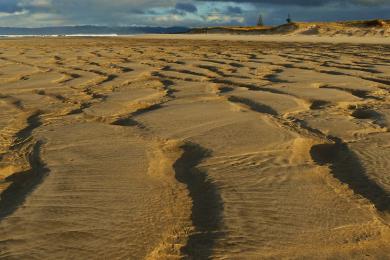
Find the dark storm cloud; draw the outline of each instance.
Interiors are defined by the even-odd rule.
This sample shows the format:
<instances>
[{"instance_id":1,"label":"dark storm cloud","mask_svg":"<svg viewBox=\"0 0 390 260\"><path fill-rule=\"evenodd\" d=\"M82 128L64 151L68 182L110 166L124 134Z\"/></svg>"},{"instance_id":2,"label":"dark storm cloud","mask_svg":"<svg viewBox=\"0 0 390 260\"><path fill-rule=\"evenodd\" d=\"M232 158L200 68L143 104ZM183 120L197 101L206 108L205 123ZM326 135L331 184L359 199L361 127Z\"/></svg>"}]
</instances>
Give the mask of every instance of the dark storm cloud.
<instances>
[{"instance_id":1,"label":"dark storm cloud","mask_svg":"<svg viewBox=\"0 0 390 260\"><path fill-rule=\"evenodd\" d=\"M18 2L14 0L0 0L0 12L9 13L13 13L21 10L20 6L18 6Z\"/></svg>"},{"instance_id":2,"label":"dark storm cloud","mask_svg":"<svg viewBox=\"0 0 390 260\"><path fill-rule=\"evenodd\" d=\"M195 13L199 10L197 8L194 4L188 3L177 3L175 7L176 10L182 11L190 13Z\"/></svg>"},{"instance_id":3,"label":"dark storm cloud","mask_svg":"<svg viewBox=\"0 0 390 260\"><path fill-rule=\"evenodd\" d=\"M306 6L322 6L328 4L345 4L360 5L373 6L377 6L385 4L390 4L390 0L198 0L196 1L219 2L226 2L245 3L262 4L273 5Z\"/></svg>"},{"instance_id":4,"label":"dark storm cloud","mask_svg":"<svg viewBox=\"0 0 390 260\"><path fill-rule=\"evenodd\" d=\"M229 24L251 25L255 24L260 12L267 24L279 24L285 22L286 15L290 12L295 21L305 21L320 20L324 21L354 19L390 18L390 0L156 0L43 0L0 0L0 26L40 26L89 24L98 25L129 25L172 26L176 25L197 26Z\"/></svg>"},{"instance_id":5,"label":"dark storm cloud","mask_svg":"<svg viewBox=\"0 0 390 260\"><path fill-rule=\"evenodd\" d=\"M238 6L228 6L227 9L227 13L232 14L242 14L243 12L242 8Z\"/></svg>"}]
</instances>

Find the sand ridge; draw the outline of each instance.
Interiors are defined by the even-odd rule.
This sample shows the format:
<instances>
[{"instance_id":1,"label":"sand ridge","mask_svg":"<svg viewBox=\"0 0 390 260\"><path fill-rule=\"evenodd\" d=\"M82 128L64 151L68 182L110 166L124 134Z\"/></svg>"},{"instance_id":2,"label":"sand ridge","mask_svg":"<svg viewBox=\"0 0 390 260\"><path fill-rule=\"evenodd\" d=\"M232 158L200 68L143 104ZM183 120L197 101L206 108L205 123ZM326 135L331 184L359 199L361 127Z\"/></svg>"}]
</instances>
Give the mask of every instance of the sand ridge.
<instances>
[{"instance_id":1,"label":"sand ridge","mask_svg":"<svg viewBox=\"0 0 390 260\"><path fill-rule=\"evenodd\" d=\"M190 258L194 259L357 258L383 259L390 253L389 208L390 177L387 170L389 165L390 82L389 45L337 44L328 43L236 41L229 42L183 39L155 39L150 38L96 38L8 39L0 41L0 216L0 258L112 258L161 259Z\"/></svg>"},{"instance_id":2,"label":"sand ridge","mask_svg":"<svg viewBox=\"0 0 390 260\"><path fill-rule=\"evenodd\" d=\"M390 37L390 20L385 20L377 19L375 20L327 22L292 22L276 26L223 26L199 28L192 28L189 33L196 34L212 34L219 33L241 35L289 35L287 36L296 35L323 36L335 37L336 38L342 36L349 36L369 38L373 36L378 37Z\"/></svg>"}]
</instances>

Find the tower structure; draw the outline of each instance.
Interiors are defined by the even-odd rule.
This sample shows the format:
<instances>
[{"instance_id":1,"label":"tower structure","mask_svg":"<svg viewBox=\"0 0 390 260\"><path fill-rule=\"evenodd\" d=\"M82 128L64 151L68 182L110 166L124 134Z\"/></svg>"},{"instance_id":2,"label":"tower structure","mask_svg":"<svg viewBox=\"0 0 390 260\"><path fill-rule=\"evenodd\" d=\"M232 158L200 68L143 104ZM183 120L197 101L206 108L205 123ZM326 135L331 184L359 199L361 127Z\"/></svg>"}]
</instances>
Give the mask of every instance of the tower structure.
<instances>
[{"instance_id":1,"label":"tower structure","mask_svg":"<svg viewBox=\"0 0 390 260\"><path fill-rule=\"evenodd\" d=\"M290 14L288 14L288 18L286 19L287 23L292 23L292 20Z\"/></svg>"},{"instance_id":2,"label":"tower structure","mask_svg":"<svg viewBox=\"0 0 390 260\"><path fill-rule=\"evenodd\" d=\"M257 26L264 26L263 18L261 14L260 14L257 22Z\"/></svg>"}]
</instances>

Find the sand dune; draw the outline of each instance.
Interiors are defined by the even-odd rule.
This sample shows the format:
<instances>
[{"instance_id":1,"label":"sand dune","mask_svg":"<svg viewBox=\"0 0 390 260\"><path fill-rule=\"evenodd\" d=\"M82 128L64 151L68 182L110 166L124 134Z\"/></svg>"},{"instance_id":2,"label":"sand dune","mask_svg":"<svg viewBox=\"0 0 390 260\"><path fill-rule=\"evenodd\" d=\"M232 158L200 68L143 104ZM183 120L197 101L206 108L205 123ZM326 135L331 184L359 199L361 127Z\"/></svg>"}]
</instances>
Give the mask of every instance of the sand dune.
<instances>
[{"instance_id":1,"label":"sand dune","mask_svg":"<svg viewBox=\"0 0 390 260\"><path fill-rule=\"evenodd\" d=\"M385 259L390 253L390 177L388 172L390 161L390 72L390 45L380 45L287 42L233 41L198 40L148 36L150 38L5 39L0 41L0 259L67 259L72 258L111 259L174 259L179 258L202 259L303 259Z\"/></svg>"},{"instance_id":2,"label":"sand dune","mask_svg":"<svg viewBox=\"0 0 390 260\"><path fill-rule=\"evenodd\" d=\"M201 34L207 33L205 34L223 33L227 34L250 35L307 35L339 37L342 36L369 37L390 37L390 20L383 20L377 19L375 20L349 21L331 22L293 22L277 26L245 26L241 27L233 26L228 27L224 26L217 27L195 28L190 31L190 33Z\"/></svg>"}]
</instances>

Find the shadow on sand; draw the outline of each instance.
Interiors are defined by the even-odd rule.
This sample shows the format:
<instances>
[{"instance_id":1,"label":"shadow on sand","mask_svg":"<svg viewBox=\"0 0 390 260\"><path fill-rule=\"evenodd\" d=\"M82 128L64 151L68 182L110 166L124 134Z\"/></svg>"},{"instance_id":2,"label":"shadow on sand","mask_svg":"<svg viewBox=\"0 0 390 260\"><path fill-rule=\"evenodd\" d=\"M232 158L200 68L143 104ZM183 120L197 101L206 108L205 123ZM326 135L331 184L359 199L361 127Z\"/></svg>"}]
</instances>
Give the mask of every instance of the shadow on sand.
<instances>
[{"instance_id":1,"label":"shadow on sand","mask_svg":"<svg viewBox=\"0 0 390 260\"><path fill-rule=\"evenodd\" d=\"M369 200L381 212L390 212L390 197L388 193L374 181L367 176L366 172L358 158L353 151L351 151L347 145L339 141L334 144L322 144L313 146L310 153L314 161L321 165L328 164L332 172L333 176L343 183L347 184L355 193L360 195Z\"/></svg>"},{"instance_id":2,"label":"shadow on sand","mask_svg":"<svg viewBox=\"0 0 390 260\"><path fill-rule=\"evenodd\" d=\"M6 181L11 183L5 191L1 194L0 207L0 221L15 212L24 202L26 198L43 180L49 171L42 162L40 156L40 150L42 143L37 141L34 146L30 155L29 156L29 162L31 169L23 172L16 173L6 178Z\"/></svg>"},{"instance_id":3,"label":"shadow on sand","mask_svg":"<svg viewBox=\"0 0 390 260\"><path fill-rule=\"evenodd\" d=\"M223 211L222 201L216 187L207 177L207 173L195 167L205 158L210 156L210 152L195 144L188 143L181 147L184 152L181 157L175 162L174 167L176 174L176 179L180 182L186 184L189 191L189 194L193 202L192 211L192 222L196 229L194 233L190 235L186 245L182 249L182 253L188 256L192 259L208 259L211 255L216 239L222 235L218 232L222 221L222 209Z\"/></svg>"}]
</instances>

